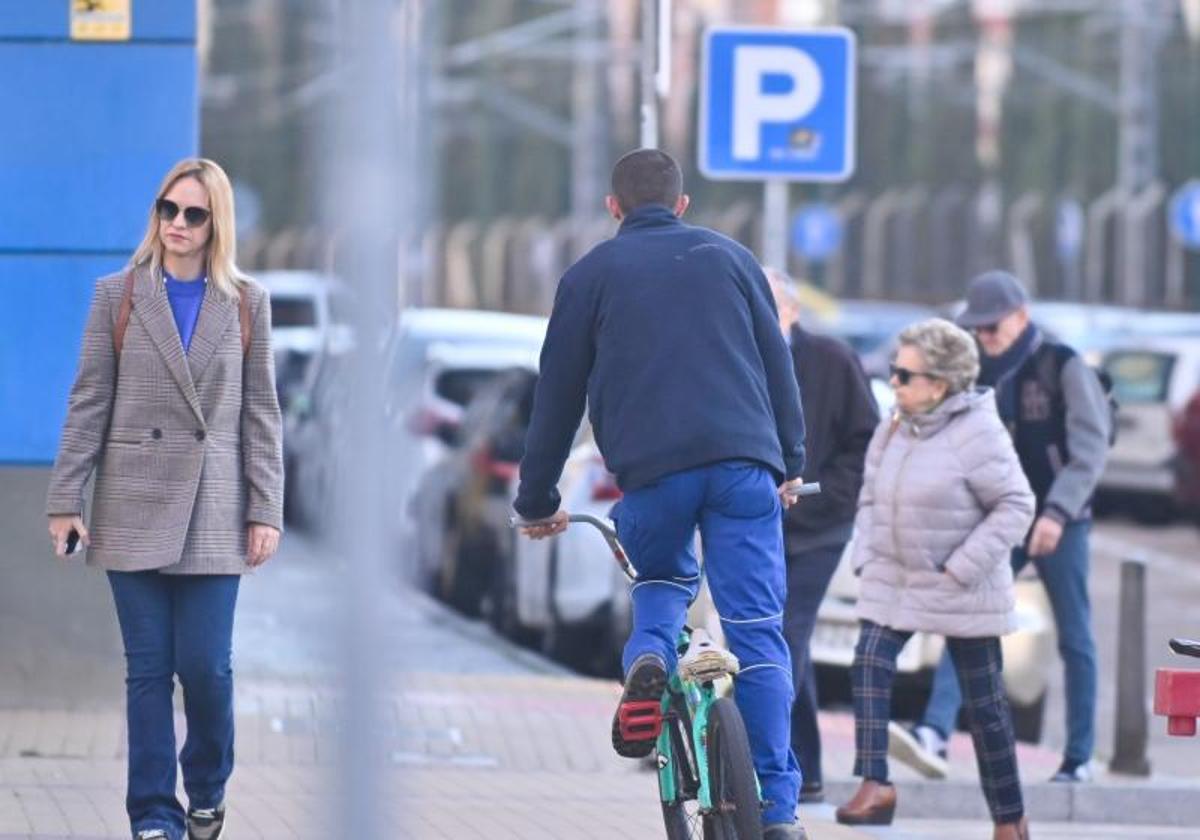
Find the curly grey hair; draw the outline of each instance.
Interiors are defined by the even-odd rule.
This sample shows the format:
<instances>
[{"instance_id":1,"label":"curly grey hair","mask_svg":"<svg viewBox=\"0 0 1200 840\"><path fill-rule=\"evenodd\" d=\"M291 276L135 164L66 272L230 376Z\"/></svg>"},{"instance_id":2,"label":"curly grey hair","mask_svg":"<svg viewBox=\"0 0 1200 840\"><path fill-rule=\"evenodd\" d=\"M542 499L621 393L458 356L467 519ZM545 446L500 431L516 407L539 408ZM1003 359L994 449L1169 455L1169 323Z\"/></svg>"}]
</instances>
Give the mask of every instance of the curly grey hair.
<instances>
[{"instance_id":1,"label":"curly grey hair","mask_svg":"<svg viewBox=\"0 0 1200 840\"><path fill-rule=\"evenodd\" d=\"M948 320L933 318L912 325L903 330L898 338L899 344L913 347L921 354L927 366L927 373L947 382L949 394L953 394L972 388L978 376L980 367L978 351L974 338L968 333Z\"/></svg>"}]
</instances>

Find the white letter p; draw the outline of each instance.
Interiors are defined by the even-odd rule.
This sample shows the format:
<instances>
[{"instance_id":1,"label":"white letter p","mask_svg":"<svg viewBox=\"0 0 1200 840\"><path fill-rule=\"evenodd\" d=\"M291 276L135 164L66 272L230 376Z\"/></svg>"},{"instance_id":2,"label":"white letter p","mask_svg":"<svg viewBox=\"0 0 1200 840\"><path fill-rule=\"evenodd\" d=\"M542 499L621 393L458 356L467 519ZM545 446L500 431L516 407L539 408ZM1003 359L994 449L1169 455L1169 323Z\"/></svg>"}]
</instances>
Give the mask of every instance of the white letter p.
<instances>
[{"instance_id":1,"label":"white letter p","mask_svg":"<svg viewBox=\"0 0 1200 840\"><path fill-rule=\"evenodd\" d=\"M817 65L806 52L788 47L747 45L737 47L734 52L733 157L740 160L757 160L761 154L761 130L764 123L789 123L800 119L810 112L820 100L822 91L821 73ZM792 79L792 89L784 93L766 94L762 89L763 78L769 75L786 75Z\"/></svg>"}]
</instances>

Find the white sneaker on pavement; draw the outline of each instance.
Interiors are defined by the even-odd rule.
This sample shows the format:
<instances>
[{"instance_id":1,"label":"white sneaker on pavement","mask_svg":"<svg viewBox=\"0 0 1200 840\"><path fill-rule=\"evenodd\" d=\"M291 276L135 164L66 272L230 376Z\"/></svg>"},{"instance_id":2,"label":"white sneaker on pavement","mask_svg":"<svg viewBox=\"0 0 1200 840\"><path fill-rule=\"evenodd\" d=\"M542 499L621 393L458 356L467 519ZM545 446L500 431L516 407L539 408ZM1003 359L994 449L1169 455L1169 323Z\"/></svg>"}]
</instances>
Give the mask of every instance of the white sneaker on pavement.
<instances>
[{"instance_id":1,"label":"white sneaker on pavement","mask_svg":"<svg viewBox=\"0 0 1200 840\"><path fill-rule=\"evenodd\" d=\"M893 721L888 723L888 752L889 756L910 767L929 779L943 779L947 777L949 768L947 758L947 740L931 727L919 725L910 730Z\"/></svg>"}]
</instances>

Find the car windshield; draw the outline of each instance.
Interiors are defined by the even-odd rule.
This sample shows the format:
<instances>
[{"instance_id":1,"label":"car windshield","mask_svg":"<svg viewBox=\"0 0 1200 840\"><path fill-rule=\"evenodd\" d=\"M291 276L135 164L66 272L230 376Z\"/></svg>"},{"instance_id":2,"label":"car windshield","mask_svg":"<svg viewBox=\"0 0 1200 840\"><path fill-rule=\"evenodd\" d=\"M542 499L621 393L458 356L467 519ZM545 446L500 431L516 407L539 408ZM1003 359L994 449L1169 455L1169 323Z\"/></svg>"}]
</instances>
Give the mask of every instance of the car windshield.
<instances>
[{"instance_id":1,"label":"car windshield","mask_svg":"<svg viewBox=\"0 0 1200 840\"><path fill-rule=\"evenodd\" d=\"M442 398L464 407L474 399L484 387L495 380L503 371L499 369L474 369L465 368L445 371L439 375L435 384L435 393Z\"/></svg>"},{"instance_id":2,"label":"car windshield","mask_svg":"<svg viewBox=\"0 0 1200 840\"><path fill-rule=\"evenodd\" d=\"M1120 404L1157 403L1166 402L1169 382L1175 360L1174 354L1145 351L1122 351L1110 354L1105 360L1104 369L1112 377L1114 396Z\"/></svg>"},{"instance_id":3,"label":"car windshield","mask_svg":"<svg viewBox=\"0 0 1200 840\"><path fill-rule=\"evenodd\" d=\"M304 327L315 326L317 322L315 301L310 297L304 297L277 295L272 295L271 302L272 328L291 327Z\"/></svg>"}]
</instances>

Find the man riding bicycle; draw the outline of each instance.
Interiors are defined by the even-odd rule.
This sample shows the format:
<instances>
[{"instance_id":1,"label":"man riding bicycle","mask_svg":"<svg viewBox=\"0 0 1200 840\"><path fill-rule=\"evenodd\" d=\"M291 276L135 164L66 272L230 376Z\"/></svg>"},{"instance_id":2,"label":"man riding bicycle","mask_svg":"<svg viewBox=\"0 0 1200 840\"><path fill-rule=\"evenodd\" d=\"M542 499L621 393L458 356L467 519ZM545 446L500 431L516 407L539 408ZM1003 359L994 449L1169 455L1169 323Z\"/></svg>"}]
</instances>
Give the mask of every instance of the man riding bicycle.
<instances>
[{"instance_id":1,"label":"man riding bicycle","mask_svg":"<svg viewBox=\"0 0 1200 840\"><path fill-rule=\"evenodd\" d=\"M663 151L643 149L626 154L614 167L607 209L621 224L615 237L598 245L567 270L560 282L541 355L540 371L515 510L526 520L548 520L522 529L536 539L560 533L568 526L556 487L586 405L600 451L625 495L612 513L620 539L639 569L632 589L633 631L622 656L625 684L621 704L658 700L676 664L675 644L701 577L692 541L700 528L708 580L730 648L740 663L735 699L746 725L764 801L764 836L773 840L796 840L805 836L795 819L801 776L790 746L791 670L781 623L787 589L780 512L794 501L804 463L804 424L797 383L766 278L750 252L724 235L679 220L688 205L678 164ZM624 757L645 757L654 749L654 740L625 738L614 716L613 747Z\"/></svg>"}]
</instances>

